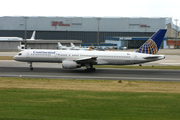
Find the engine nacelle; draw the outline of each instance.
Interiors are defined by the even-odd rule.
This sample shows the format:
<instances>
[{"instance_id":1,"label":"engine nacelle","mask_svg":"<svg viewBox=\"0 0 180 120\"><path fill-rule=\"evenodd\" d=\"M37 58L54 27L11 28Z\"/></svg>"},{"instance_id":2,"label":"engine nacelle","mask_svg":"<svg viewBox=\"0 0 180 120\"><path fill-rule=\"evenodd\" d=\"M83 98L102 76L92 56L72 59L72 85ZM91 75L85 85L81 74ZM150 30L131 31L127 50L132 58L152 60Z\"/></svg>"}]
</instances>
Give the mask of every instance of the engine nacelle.
<instances>
[{"instance_id":1,"label":"engine nacelle","mask_svg":"<svg viewBox=\"0 0 180 120\"><path fill-rule=\"evenodd\" d=\"M76 63L77 62L71 61L66 60L62 62L62 67L65 69L71 69L80 68L82 66Z\"/></svg>"}]
</instances>

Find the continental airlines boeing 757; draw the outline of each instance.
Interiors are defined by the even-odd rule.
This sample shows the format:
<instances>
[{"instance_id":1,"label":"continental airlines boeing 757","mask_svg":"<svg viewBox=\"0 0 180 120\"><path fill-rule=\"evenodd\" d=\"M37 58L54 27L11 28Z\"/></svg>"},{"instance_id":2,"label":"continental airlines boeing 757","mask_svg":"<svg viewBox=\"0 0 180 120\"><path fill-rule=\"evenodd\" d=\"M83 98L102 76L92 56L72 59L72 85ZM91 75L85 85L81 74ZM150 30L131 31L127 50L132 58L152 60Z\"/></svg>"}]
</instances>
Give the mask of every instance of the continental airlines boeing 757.
<instances>
[{"instance_id":1,"label":"continental airlines boeing 757","mask_svg":"<svg viewBox=\"0 0 180 120\"><path fill-rule=\"evenodd\" d=\"M35 62L47 62L62 63L62 67L65 69L72 69L79 68L83 66L87 67L86 68L86 71L95 71L95 68L93 68L93 65L123 65L140 64L148 62L160 60L165 58L165 56L163 55L157 55L157 53L167 30L165 29L160 29L142 45L139 49L134 52L124 52L104 51L88 51L68 50L51 50L31 49L22 51L15 55L13 59L17 61L26 62L30 63L30 70L33 70L32 63Z\"/></svg>"}]
</instances>

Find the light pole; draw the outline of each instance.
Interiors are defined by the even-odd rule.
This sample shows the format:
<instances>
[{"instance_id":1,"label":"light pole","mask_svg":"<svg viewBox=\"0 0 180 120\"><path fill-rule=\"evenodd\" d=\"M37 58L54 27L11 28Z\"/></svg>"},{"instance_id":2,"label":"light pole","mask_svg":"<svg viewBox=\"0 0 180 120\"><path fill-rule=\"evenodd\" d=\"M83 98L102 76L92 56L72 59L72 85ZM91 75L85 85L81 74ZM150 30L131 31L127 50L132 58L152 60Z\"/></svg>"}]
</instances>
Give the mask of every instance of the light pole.
<instances>
[{"instance_id":1,"label":"light pole","mask_svg":"<svg viewBox=\"0 0 180 120\"><path fill-rule=\"evenodd\" d=\"M175 44L175 48L177 48L177 37L178 35L177 24L178 19L175 19L176 23L176 33Z\"/></svg>"},{"instance_id":2,"label":"light pole","mask_svg":"<svg viewBox=\"0 0 180 120\"><path fill-rule=\"evenodd\" d=\"M99 48L99 20L101 20L101 18L97 18L98 22L98 31L97 40L98 50Z\"/></svg>"},{"instance_id":3,"label":"light pole","mask_svg":"<svg viewBox=\"0 0 180 120\"><path fill-rule=\"evenodd\" d=\"M25 21L25 49L27 49L27 39L26 41L27 35L27 28L26 24L27 26L27 21L28 17L24 17Z\"/></svg>"}]
</instances>

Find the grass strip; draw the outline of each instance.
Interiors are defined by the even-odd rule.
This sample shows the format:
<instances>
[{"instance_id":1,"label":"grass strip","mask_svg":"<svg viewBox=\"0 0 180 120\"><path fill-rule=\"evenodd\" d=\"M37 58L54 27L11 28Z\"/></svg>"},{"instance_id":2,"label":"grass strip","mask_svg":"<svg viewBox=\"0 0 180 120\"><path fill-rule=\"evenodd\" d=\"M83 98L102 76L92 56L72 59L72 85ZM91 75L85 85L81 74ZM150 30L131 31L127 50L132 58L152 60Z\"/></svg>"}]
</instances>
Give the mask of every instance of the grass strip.
<instances>
[{"instance_id":1,"label":"grass strip","mask_svg":"<svg viewBox=\"0 0 180 120\"><path fill-rule=\"evenodd\" d=\"M180 94L156 93L140 93L118 92L103 92L83 91L61 90L32 89L14 89L0 89L0 96L1 94L0 101L0 119L7 119L20 120L24 119L35 120L50 120L48 119L55 120L101 120L99 119L106 120L127 120L131 119L136 120L145 120L143 119L150 120L178 120L180 117L180 103L179 105Z\"/></svg>"},{"instance_id":2,"label":"grass strip","mask_svg":"<svg viewBox=\"0 0 180 120\"><path fill-rule=\"evenodd\" d=\"M0 88L15 88L42 89L48 89L67 90L74 90L93 91L97 91L116 92L153 92L172 93L180 93L180 82L171 82L165 81L167 82L155 81L134 81L114 80L86 80L60 79L55 79L35 78L17 78L1 77L0 80ZM23 76L24 75L20 76L23 77Z\"/></svg>"},{"instance_id":3,"label":"grass strip","mask_svg":"<svg viewBox=\"0 0 180 120\"><path fill-rule=\"evenodd\" d=\"M180 83L176 82L163 82L141 81L115 81L111 80L107 81L95 80L65 80L43 79L21 78L0 78L0 120L8 119L19 120L25 119L42 120L50 120L48 119L57 120L97 120L101 119L106 120L119 120L117 119L126 120L132 119L135 120L162 120L178 120L180 117L180 103L179 101L180 97L180 93L174 92L179 90ZM139 91L130 90L130 88L142 88L141 92ZM119 88L124 90L122 91L116 91L112 88L115 87L117 90L117 84ZM171 90L168 88L179 88L171 92L165 92ZM147 88L153 91L146 92L142 87ZM82 86L86 86L82 89L71 89L77 87L81 88ZM107 90L102 88L107 88L111 88ZM153 89L158 89L154 92ZM156 88L152 87L159 86ZM88 89L84 89L88 87Z\"/></svg>"},{"instance_id":4,"label":"grass strip","mask_svg":"<svg viewBox=\"0 0 180 120\"><path fill-rule=\"evenodd\" d=\"M0 56L0 60L13 60L13 56Z\"/></svg>"}]
</instances>

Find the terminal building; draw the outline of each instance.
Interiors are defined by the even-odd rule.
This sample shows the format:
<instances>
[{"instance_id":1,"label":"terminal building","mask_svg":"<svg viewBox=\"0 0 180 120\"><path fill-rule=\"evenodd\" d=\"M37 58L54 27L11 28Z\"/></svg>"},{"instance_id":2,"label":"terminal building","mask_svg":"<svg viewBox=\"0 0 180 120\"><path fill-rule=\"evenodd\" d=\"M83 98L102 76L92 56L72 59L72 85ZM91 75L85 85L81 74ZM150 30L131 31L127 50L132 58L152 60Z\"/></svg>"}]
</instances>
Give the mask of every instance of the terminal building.
<instances>
[{"instance_id":1,"label":"terminal building","mask_svg":"<svg viewBox=\"0 0 180 120\"><path fill-rule=\"evenodd\" d=\"M110 44L117 44L116 49L120 49L125 46L129 49L134 49L138 48L152 35L159 29L168 29L167 34L166 32L165 38L160 48L167 49L167 42L168 38L174 39L176 36L178 30L179 32L179 28L172 23L172 18L126 18L122 17L116 18L109 18L101 17L103 18L92 17L86 18L88 17L0 17L0 37L20 37L24 39L27 35L27 39L31 37L33 31L36 31L36 35L35 39L48 40L47 43L52 43L48 41L63 40L63 44L70 45L69 40L74 41L72 40L77 40L82 41L77 43L87 44L91 45L92 44L100 45L105 43ZM27 32L25 36L25 28Z\"/></svg>"}]
</instances>

